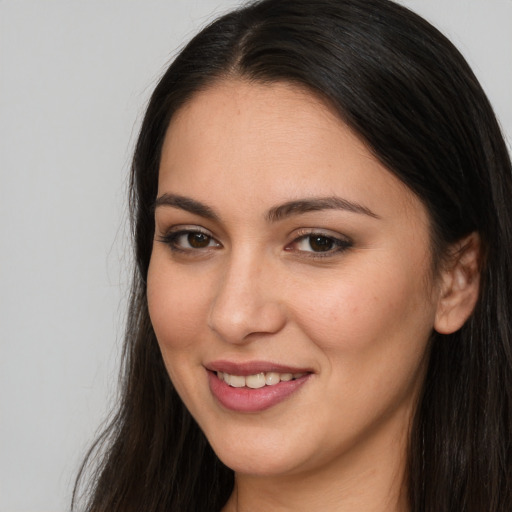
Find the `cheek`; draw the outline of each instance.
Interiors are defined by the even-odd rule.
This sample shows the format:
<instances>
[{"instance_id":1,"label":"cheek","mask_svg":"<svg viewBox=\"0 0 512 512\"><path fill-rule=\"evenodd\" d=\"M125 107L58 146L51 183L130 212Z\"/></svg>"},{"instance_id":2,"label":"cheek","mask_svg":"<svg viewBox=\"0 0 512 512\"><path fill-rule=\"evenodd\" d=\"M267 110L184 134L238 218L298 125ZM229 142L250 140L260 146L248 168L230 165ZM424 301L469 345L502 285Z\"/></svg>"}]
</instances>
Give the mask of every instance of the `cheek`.
<instances>
[{"instance_id":1,"label":"cheek","mask_svg":"<svg viewBox=\"0 0 512 512\"><path fill-rule=\"evenodd\" d=\"M327 281L318 286L309 286L307 295L295 294L296 301L292 306L297 319L312 340L321 345L324 350L357 352L387 344L391 348L396 344L407 342L412 339L421 342L429 335L433 325L434 313L424 281L419 272L399 266L384 265L361 269L357 274L345 274ZM387 268L387 272L379 272L379 268Z\"/></svg>"},{"instance_id":2,"label":"cheek","mask_svg":"<svg viewBox=\"0 0 512 512\"><path fill-rule=\"evenodd\" d=\"M162 351L165 357L166 352L173 351L185 350L199 340L197 334L203 322L208 309L203 287L198 290L197 283L193 279L189 279L185 273L166 271L166 266L159 263L160 258L157 256L151 260L148 273L147 288L148 309L153 327Z\"/></svg>"},{"instance_id":3,"label":"cheek","mask_svg":"<svg viewBox=\"0 0 512 512\"><path fill-rule=\"evenodd\" d=\"M162 258L157 254L151 261L148 272L147 285L147 297L149 314L168 374L182 400L189 406L195 403L194 397L197 391L196 369L200 364L197 350L204 338L204 330L205 320L208 309L203 288L200 283L195 282L187 277L186 273L173 271L169 267L167 260ZM193 415L195 410L189 407Z\"/></svg>"},{"instance_id":4,"label":"cheek","mask_svg":"<svg viewBox=\"0 0 512 512\"><path fill-rule=\"evenodd\" d=\"M428 295L421 277L398 271L379 275L371 275L368 271L350 279L346 274L338 283L324 284L297 305L294 314L302 330L320 350L323 372L321 377L325 382L329 404L338 404L337 420L333 422L331 411L325 412L325 423L343 423L346 432L358 432L361 425L370 424L375 418L410 402L415 396L423 377L426 349L432 327L434 314L427 301ZM322 410L316 413L322 417Z\"/></svg>"}]
</instances>

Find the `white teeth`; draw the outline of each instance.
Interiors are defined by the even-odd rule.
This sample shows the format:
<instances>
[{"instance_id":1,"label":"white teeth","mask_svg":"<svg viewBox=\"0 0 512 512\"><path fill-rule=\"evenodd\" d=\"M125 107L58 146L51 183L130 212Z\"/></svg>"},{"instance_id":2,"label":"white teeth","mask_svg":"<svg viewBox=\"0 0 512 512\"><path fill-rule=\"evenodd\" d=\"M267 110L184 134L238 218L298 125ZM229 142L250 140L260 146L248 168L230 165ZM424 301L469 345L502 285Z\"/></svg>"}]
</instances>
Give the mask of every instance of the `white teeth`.
<instances>
[{"instance_id":1,"label":"white teeth","mask_svg":"<svg viewBox=\"0 0 512 512\"><path fill-rule=\"evenodd\" d=\"M224 377L224 378L227 383L228 384L233 387L240 388L245 386L246 385L246 381L245 377L241 376L226 374L225 372Z\"/></svg>"},{"instance_id":2,"label":"white teeth","mask_svg":"<svg viewBox=\"0 0 512 512\"><path fill-rule=\"evenodd\" d=\"M228 384L229 386L237 388L246 387L254 389L262 388L266 385L271 386L275 385L282 381L290 381L304 376L307 373L298 373L294 374L290 373L283 373L271 372L261 373L245 376L234 375L223 372L217 372L217 377Z\"/></svg>"},{"instance_id":3,"label":"white teeth","mask_svg":"<svg viewBox=\"0 0 512 512\"><path fill-rule=\"evenodd\" d=\"M265 374L263 373L258 373L258 374L246 376L245 378L245 382L246 386L253 389L257 389L265 386Z\"/></svg>"},{"instance_id":4,"label":"white teeth","mask_svg":"<svg viewBox=\"0 0 512 512\"><path fill-rule=\"evenodd\" d=\"M273 372L269 372L265 374L265 384L271 386L277 384L280 382L280 377L279 373Z\"/></svg>"}]
</instances>

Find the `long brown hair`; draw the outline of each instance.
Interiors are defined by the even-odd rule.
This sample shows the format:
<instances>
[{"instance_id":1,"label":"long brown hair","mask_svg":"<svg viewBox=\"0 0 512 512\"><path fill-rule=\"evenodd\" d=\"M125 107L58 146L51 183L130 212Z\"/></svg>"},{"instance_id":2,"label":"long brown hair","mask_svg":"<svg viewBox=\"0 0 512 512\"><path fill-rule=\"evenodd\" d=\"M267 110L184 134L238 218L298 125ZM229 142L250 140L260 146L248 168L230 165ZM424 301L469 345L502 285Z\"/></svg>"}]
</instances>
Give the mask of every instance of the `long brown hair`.
<instances>
[{"instance_id":1,"label":"long brown hair","mask_svg":"<svg viewBox=\"0 0 512 512\"><path fill-rule=\"evenodd\" d=\"M75 507L82 496L88 512L194 512L220 509L233 489L233 474L218 459L176 393L168 377L148 315L145 285L154 232L153 205L156 195L160 154L165 132L174 113L198 91L221 77L236 76L264 82L285 81L297 84L328 100L347 124L365 140L378 159L422 200L429 212L433 229L433 249L438 258L449 244L474 231L480 232L485 254L480 297L474 313L464 327L452 335L432 334L430 362L410 441L408 492L412 512L508 512L512 504L512 275L510 251L512 247L512 174L509 154L489 102L468 65L452 44L426 21L389 0L263 0L226 15L202 30L183 50L163 76L151 98L140 132L133 161L130 198L136 262L125 345L121 399L115 415L84 463L75 491Z\"/></svg>"}]
</instances>

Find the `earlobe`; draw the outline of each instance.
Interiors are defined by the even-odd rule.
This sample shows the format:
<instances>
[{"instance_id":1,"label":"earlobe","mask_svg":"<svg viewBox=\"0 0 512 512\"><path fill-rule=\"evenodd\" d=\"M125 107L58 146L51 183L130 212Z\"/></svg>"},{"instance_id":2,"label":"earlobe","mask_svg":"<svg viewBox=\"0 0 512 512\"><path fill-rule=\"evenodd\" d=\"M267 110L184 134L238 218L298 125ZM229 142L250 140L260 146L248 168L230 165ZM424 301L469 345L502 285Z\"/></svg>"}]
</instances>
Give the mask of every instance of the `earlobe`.
<instances>
[{"instance_id":1,"label":"earlobe","mask_svg":"<svg viewBox=\"0 0 512 512\"><path fill-rule=\"evenodd\" d=\"M440 279L440 290L434 326L435 330L442 334L450 334L461 328L473 311L479 295L481 264L481 242L478 233L474 232L456 243L450 250L449 261L441 272Z\"/></svg>"}]
</instances>

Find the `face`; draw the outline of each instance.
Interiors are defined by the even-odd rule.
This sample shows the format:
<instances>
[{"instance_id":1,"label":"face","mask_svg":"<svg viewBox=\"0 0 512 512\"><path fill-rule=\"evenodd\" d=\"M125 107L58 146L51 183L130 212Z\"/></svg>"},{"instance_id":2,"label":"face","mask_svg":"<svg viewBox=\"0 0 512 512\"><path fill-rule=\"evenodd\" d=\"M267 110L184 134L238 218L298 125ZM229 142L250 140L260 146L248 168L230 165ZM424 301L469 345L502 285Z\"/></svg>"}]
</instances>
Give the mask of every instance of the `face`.
<instances>
[{"instance_id":1,"label":"face","mask_svg":"<svg viewBox=\"0 0 512 512\"><path fill-rule=\"evenodd\" d=\"M155 217L156 227L147 285L150 316L171 381L222 461L241 474L282 475L343 466L350 460L375 457L404 438L424 374L426 349L436 313L438 289L432 277L428 217L420 201L373 157L371 153L326 104L309 93L285 84L266 85L226 80L198 94L174 116L166 135L161 161Z\"/></svg>"}]
</instances>

